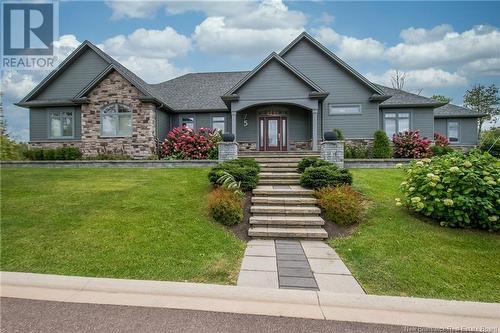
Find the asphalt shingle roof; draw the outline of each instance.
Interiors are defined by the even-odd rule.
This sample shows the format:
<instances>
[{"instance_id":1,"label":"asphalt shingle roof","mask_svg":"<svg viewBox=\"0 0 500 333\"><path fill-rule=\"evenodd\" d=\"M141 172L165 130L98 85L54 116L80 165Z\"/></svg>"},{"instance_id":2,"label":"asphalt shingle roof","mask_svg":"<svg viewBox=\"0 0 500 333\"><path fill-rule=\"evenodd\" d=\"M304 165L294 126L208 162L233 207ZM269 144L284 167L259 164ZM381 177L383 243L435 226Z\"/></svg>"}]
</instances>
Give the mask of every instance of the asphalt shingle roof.
<instances>
[{"instance_id":1,"label":"asphalt shingle roof","mask_svg":"<svg viewBox=\"0 0 500 333\"><path fill-rule=\"evenodd\" d=\"M238 83L244 76L248 74L248 70L239 72L223 72L195 73L187 74L162 83L148 85L152 91L154 96L176 111L189 110L225 110L228 108L220 97Z\"/></svg>"},{"instance_id":2,"label":"asphalt shingle roof","mask_svg":"<svg viewBox=\"0 0 500 333\"><path fill-rule=\"evenodd\" d=\"M437 117L479 117L484 116L484 115L470 109L452 104L447 104L445 105L434 109L434 116Z\"/></svg>"},{"instance_id":3,"label":"asphalt shingle roof","mask_svg":"<svg viewBox=\"0 0 500 333\"><path fill-rule=\"evenodd\" d=\"M386 95L390 95L390 98L381 103L382 106L401 105L407 104L410 105L428 105L432 106L438 104L439 101L429 98L401 90L395 89L380 85L376 84Z\"/></svg>"}]
</instances>

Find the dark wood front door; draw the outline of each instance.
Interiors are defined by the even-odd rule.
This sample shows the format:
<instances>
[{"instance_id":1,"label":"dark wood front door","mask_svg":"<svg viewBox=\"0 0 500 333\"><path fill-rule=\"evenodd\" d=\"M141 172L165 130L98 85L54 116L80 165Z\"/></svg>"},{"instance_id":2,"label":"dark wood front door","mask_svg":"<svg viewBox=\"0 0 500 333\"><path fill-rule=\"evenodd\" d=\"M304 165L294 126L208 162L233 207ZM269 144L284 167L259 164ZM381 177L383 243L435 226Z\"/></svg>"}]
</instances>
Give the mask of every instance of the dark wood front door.
<instances>
[{"instance_id":1,"label":"dark wood front door","mask_svg":"<svg viewBox=\"0 0 500 333\"><path fill-rule=\"evenodd\" d=\"M270 117L261 117L259 120L259 137L260 145L259 150L264 151L287 151L287 117Z\"/></svg>"}]
</instances>

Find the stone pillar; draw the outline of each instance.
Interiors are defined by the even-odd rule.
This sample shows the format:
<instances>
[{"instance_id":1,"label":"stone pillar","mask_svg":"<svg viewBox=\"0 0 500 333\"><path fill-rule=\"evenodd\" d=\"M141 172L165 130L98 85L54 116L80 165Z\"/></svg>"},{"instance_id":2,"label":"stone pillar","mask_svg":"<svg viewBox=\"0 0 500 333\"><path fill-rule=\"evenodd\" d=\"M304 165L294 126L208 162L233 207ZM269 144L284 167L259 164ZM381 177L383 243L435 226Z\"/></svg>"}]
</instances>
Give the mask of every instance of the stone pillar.
<instances>
[{"instance_id":1,"label":"stone pillar","mask_svg":"<svg viewBox=\"0 0 500 333\"><path fill-rule=\"evenodd\" d=\"M232 111L231 114L232 119L231 126L231 133L235 135L235 140L237 140L237 134L236 136L237 129L236 131L237 125L237 113L234 111Z\"/></svg>"},{"instance_id":2,"label":"stone pillar","mask_svg":"<svg viewBox=\"0 0 500 333\"><path fill-rule=\"evenodd\" d=\"M323 141L321 144L321 159L336 164L340 168L344 168L344 141Z\"/></svg>"},{"instance_id":3,"label":"stone pillar","mask_svg":"<svg viewBox=\"0 0 500 333\"><path fill-rule=\"evenodd\" d=\"M317 151L318 149L318 111L317 109L313 109L312 112L312 149L313 151Z\"/></svg>"},{"instance_id":4,"label":"stone pillar","mask_svg":"<svg viewBox=\"0 0 500 333\"><path fill-rule=\"evenodd\" d=\"M229 160L237 159L238 157L238 144L235 142L219 142L218 147L218 158L219 162L223 162Z\"/></svg>"}]
</instances>

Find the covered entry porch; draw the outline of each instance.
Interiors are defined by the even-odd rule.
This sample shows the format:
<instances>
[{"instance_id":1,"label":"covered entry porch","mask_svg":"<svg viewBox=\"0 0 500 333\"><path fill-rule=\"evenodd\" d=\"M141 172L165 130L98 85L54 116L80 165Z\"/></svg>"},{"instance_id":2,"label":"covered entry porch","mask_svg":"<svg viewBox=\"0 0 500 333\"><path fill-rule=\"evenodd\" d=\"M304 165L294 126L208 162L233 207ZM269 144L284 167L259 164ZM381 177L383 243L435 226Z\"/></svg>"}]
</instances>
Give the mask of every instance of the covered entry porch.
<instances>
[{"instance_id":1,"label":"covered entry porch","mask_svg":"<svg viewBox=\"0 0 500 333\"><path fill-rule=\"evenodd\" d=\"M290 104L265 104L248 107L232 113L232 133L234 133L239 146L240 151L304 151L317 150L318 126L318 112L298 105Z\"/></svg>"}]
</instances>

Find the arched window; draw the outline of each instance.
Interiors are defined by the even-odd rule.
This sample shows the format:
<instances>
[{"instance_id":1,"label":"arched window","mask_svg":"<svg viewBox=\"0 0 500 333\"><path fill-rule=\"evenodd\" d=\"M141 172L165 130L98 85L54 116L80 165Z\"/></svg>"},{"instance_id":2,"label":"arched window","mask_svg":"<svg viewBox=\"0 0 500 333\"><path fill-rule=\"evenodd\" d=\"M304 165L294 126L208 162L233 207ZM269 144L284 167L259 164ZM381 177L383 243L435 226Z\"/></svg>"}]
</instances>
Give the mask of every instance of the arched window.
<instances>
[{"instance_id":1,"label":"arched window","mask_svg":"<svg viewBox=\"0 0 500 333\"><path fill-rule=\"evenodd\" d=\"M107 105L101 109L101 136L108 137L126 137L132 135L132 109L125 105L117 103Z\"/></svg>"}]
</instances>

